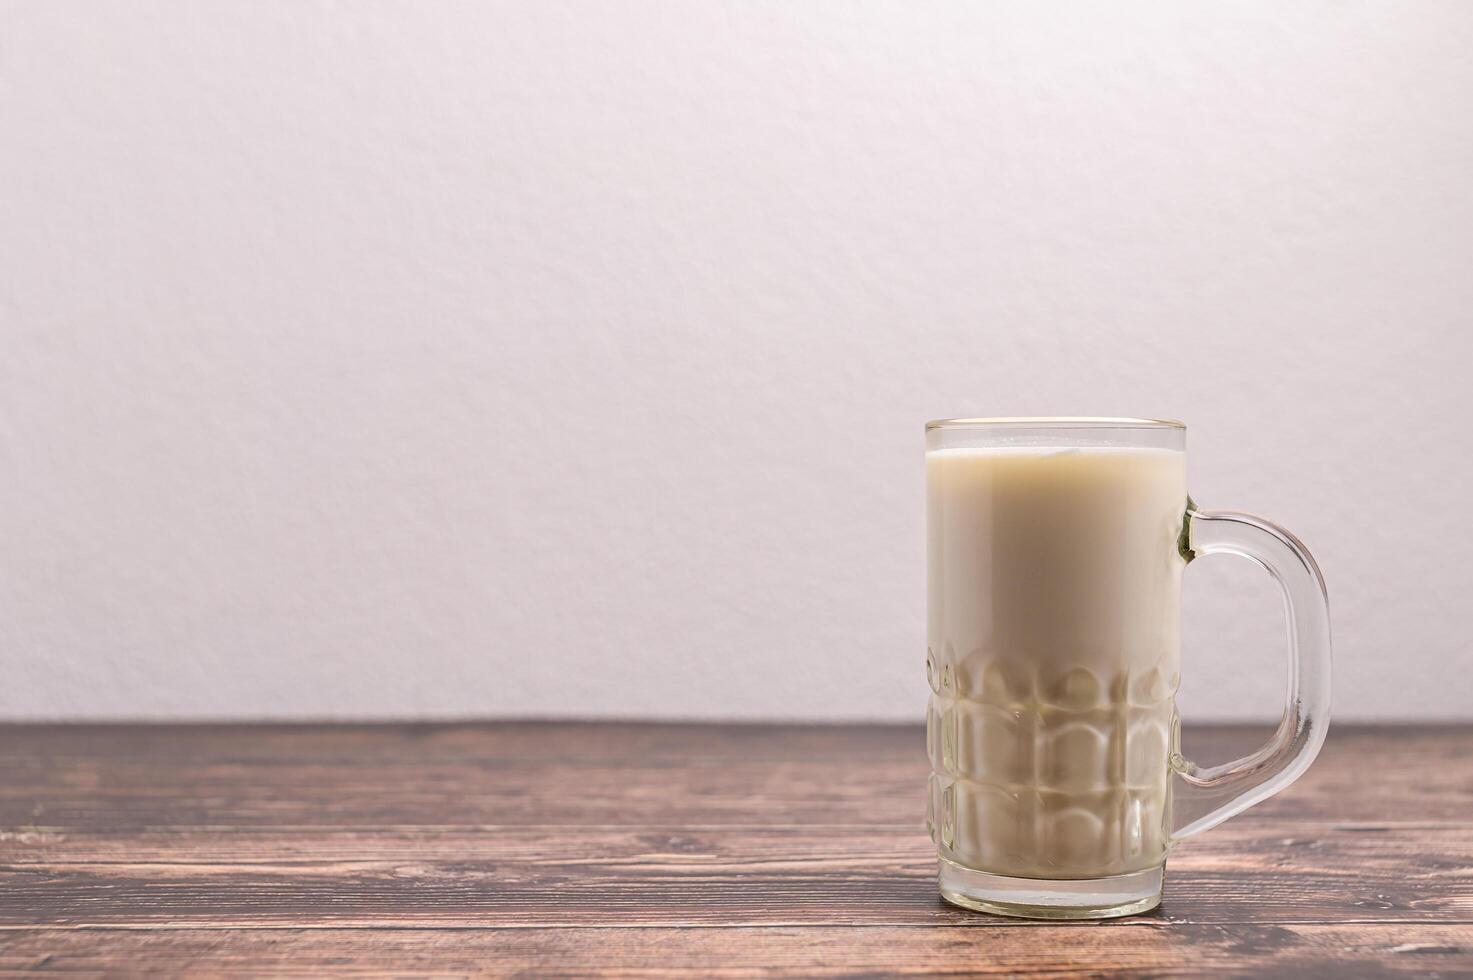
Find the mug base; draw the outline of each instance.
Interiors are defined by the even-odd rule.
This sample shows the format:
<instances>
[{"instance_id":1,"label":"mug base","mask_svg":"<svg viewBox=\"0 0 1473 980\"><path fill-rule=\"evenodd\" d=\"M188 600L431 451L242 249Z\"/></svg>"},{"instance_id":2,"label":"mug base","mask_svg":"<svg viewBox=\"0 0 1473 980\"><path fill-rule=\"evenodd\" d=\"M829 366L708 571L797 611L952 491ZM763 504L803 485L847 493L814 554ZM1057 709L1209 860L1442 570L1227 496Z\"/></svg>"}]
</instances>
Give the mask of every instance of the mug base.
<instances>
[{"instance_id":1,"label":"mug base","mask_svg":"<svg viewBox=\"0 0 1473 980\"><path fill-rule=\"evenodd\" d=\"M1103 919L1137 914L1151 910L1161 903L1165 865L1128 874L1090 879L1043 879L1011 877L973 870L940 857L939 883L941 896L950 903L966 909L998 915L1034 919L1069 920Z\"/></svg>"}]
</instances>

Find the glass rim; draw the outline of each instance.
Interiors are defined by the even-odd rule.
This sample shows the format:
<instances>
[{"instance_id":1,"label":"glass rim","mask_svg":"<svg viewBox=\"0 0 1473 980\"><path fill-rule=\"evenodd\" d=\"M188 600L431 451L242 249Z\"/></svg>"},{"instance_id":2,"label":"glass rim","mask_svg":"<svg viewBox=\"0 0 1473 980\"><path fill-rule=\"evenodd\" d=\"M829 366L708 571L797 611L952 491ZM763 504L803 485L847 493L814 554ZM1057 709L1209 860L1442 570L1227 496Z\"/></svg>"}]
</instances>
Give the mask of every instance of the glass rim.
<instances>
[{"instance_id":1,"label":"glass rim","mask_svg":"<svg viewBox=\"0 0 1473 980\"><path fill-rule=\"evenodd\" d=\"M982 418L961 418L941 419L928 421L925 427L927 431L939 429L1004 427L1021 428L1125 428L1148 429L1174 429L1185 430L1185 423L1177 420L1123 417L986 417Z\"/></svg>"}]
</instances>

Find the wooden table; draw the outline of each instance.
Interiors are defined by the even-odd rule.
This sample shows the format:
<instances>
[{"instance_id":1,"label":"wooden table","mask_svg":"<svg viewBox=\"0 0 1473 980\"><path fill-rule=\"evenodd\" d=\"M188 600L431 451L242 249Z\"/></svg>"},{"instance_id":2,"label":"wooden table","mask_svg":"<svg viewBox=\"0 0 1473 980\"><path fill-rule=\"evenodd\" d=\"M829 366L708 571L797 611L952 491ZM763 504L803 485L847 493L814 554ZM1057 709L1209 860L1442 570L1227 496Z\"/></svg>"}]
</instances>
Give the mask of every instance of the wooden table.
<instances>
[{"instance_id":1,"label":"wooden table","mask_svg":"<svg viewBox=\"0 0 1473 980\"><path fill-rule=\"evenodd\" d=\"M597 972L691 974L1091 973L1473 973L1473 728L1336 729L1318 765L1288 793L1181 847L1172 855L1165 906L1153 914L1101 924L1037 924L963 912L936 899L932 848L923 831L924 740L918 728L531 724L414 726L0 726L0 968L165 973L520 973L536 977ZM1219 728L1191 733L1188 748L1197 759L1220 762L1260 734Z\"/></svg>"}]
</instances>

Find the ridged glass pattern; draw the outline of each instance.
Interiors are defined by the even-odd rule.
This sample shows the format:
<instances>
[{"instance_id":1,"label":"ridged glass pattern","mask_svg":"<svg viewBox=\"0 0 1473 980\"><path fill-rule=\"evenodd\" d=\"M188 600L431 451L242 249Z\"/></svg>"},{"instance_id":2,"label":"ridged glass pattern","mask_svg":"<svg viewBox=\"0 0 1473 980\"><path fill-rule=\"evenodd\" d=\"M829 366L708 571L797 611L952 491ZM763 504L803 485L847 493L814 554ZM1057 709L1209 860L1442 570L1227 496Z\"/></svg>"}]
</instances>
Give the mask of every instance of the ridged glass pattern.
<instances>
[{"instance_id":1,"label":"ridged glass pattern","mask_svg":"<svg viewBox=\"0 0 1473 980\"><path fill-rule=\"evenodd\" d=\"M927 810L928 826L941 855L971 868L1017 877L1093 877L1127 873L1161 864L1168 844L1169 808L1168 758L1173 739L1179 670L1175 651L1109 672L1075 664L1057 669L975 651L960 660L943 652L927 651L931 692L927 720L927 745L932 769Z\"/></svg>"}]
</instances>

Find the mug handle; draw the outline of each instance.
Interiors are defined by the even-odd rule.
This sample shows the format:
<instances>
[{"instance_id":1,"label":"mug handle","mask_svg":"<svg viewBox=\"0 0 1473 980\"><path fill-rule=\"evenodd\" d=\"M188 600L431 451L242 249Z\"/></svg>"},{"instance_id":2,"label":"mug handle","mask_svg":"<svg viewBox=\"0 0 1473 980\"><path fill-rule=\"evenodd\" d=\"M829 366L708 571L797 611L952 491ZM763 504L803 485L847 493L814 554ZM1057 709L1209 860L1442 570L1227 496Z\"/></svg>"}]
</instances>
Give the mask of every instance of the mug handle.
<instances>
[{"instance_id":1,"label":"mug handle","mask_svg":"<svg viewBox=\"0 0 1473 980\"><path fill-rule=\"evenodd\" d=\"M1311 554L1295 536L1268 521L1245 513L1199 510L1189 498L1181 542L1184 559L1213 554L1232 554L1253 560L1268 571L1280 587L1285 601L1289 664L1286 708L1275 734L1256 753L1225 764L1203 769L1180 755L1179 721L1174 719L1170 765L1176 777L1173 789L1174 841L1184 840L1212 827L1286 788L1310 766L1323 744L1328 726L1331 695L1331 645L1328 598L1321 572Z\"/></svg>"}]
</instances>

